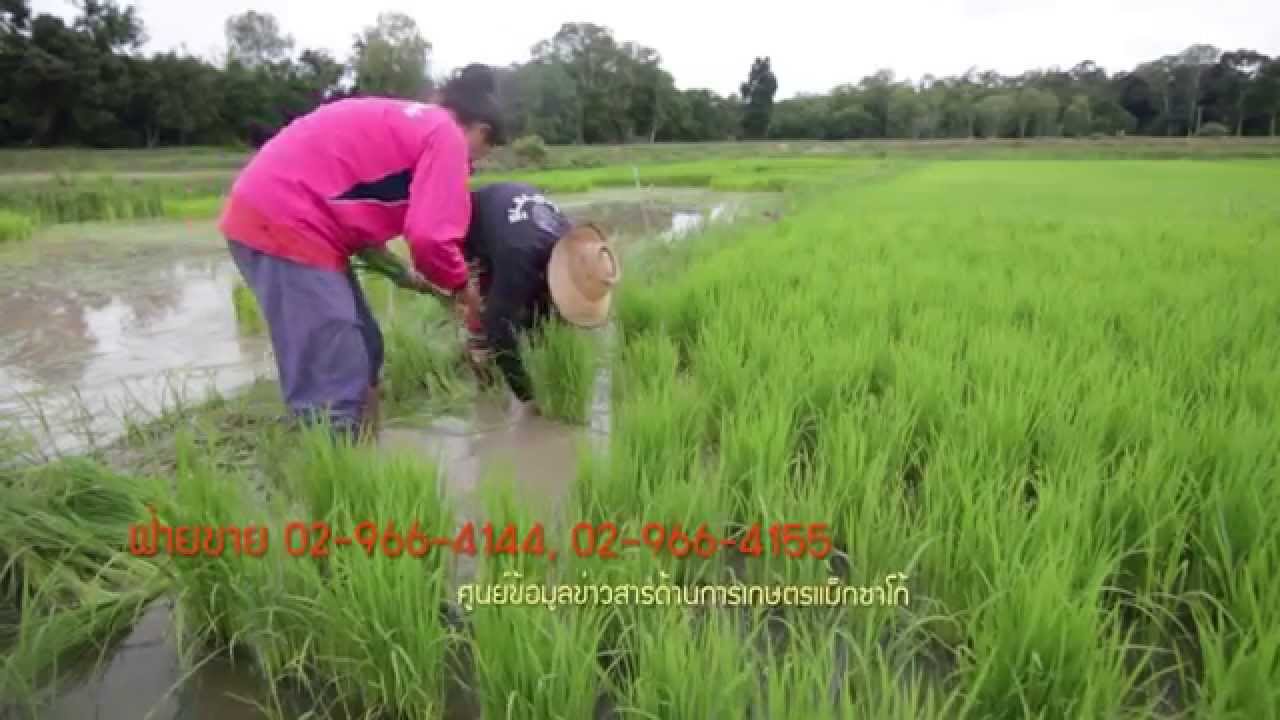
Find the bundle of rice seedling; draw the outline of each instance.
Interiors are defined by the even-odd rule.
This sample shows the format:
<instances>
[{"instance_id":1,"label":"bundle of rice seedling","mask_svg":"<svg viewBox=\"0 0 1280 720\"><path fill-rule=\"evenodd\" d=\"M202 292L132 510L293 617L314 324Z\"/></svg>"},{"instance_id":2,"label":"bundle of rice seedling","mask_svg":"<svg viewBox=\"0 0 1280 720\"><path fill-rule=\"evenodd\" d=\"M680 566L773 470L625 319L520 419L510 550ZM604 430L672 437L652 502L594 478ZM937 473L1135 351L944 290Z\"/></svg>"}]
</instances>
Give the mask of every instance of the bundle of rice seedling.
<instances>
[{"instance_id":1,"label":"bundle of rice seedling","mask_svg":"<svg viewBox=\"0 0 1280 720\"><path fill-rule=\"evenodd\" d=\"M165 591L168 583L158 564L129 552L130 525L146 522L145 503L156 499L158 488L149 481L118 475L87 459L73 459L30 470L19 471L0 479L0 646L5 650L0 665L0 697L29 697L59 675L59 664L87 650L104 650L103 643L130 626L149 603Z\"/></svg>"},{"instance_id":2,"label":"bundle of rice seedling","mask_svg":"<svg viewBox=\"0 0 1280 720\"><path fill-rule=\"evenodd\" d=\"M409 275L409 268L389 250L383 249L368 249L357 253L357 258L351 262L351 267L358 272L380 275L387 278L398 285L406 281Z\"/></svg>"}]
</instances>

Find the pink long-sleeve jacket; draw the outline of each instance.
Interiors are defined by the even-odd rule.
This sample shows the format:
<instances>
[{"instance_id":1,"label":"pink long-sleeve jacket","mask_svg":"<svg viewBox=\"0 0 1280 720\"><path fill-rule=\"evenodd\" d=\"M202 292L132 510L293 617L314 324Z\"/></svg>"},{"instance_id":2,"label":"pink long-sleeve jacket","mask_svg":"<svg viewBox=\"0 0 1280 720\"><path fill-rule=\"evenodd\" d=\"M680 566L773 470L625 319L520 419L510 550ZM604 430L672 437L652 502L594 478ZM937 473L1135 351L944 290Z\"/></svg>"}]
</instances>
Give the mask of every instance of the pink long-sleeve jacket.
<instances>
[{"instance_id":1,"label":"pink long-sleeve jacket","mask_svg":"<svg viewBox=\"0 0 1280 720\"><path fill-rule=\"evenodd\" d=\"M413 264L430 282L451 293L465 286L469 273L461 250L471 217L469 188L470 160L466 136L449 111L438 106L386 98L353 98L330 103L294 121L264 145L234 182L219 228L230 239L273 255L316 267L344 271L352 254L403 235L410 249Z\"/></svg>"}]
</instances>

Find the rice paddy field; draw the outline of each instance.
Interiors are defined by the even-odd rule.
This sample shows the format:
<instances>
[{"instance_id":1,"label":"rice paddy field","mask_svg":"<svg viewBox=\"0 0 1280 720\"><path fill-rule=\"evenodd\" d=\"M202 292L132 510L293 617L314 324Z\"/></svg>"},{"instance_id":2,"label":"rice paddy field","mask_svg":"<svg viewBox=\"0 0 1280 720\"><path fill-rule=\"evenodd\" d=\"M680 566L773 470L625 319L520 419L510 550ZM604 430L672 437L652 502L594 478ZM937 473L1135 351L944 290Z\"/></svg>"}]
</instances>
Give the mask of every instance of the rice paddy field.
<instances>
[{"instance_id":1,"label":"rice paddy field","mask_svg":"<svg viewBox=\"0 0 1280 720\"><path fill-rule=\"evenodd\" d=\"M112 451L34 465L0 461L0 705L36 717L72 671L106 658L146 609L167 598L185 667L233 666L247 705L216 717L450 718L1274 718L1280 711L1280 294L1280 166L1261 159L965 159L785 156L522 173L553 195L636 182L781 192L785 207L766 222L719 223L678 241L632 247L610 328L596 335L554 329L530 339L531 371L549 421L580 428L605 407L606 430L584 433L559 494L522 484L521 466L485 473L467 503L441 491L447 463L384 445L352 447L275 422L269 387L140 425ZM485 397L454 357L445 310L371 281L369 292L385 328L392 415L429 415ZM160 527L208 528L154 553L146 551ZM251 295L237 294L234 311L257 333Z\"/></svg>"}]
</instances>

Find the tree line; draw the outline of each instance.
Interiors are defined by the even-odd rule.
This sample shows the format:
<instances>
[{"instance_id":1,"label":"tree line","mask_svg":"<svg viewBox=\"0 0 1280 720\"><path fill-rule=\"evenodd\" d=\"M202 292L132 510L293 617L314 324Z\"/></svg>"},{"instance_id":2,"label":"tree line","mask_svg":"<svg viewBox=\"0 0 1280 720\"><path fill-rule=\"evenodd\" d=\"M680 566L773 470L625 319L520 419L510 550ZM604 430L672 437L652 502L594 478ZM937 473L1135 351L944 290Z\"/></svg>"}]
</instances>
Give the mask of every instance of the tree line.
<instances>
[{"instance_id":1,"label":"tree line","mask_svg":"<svg viewBox=\"0 0 1280 720\"><path fill-rule=\"evenodd\" d=\"M738 92L724 96L707 89L679 89L656 49L617 38L610 29L590 23L566 23L551 37L533 46L528 59L499 69L499 92L512 136L536 135L551 144L760 139L815 139L1015 137L1116 135L1275 135L1280 114L1280 59L1249 49L1225 51L1203 44L1113 74L1089 60L1069 68L1034 69L1014 77L974 68L960 76L899 79L888 69L823 93L776 100L779 83L768 57L754 58ZM32 13L29 0L0 0L0 142L9 146L151 147L160 145L235 144L259 145L291 120L328 101L365 94L427 99L438 80L432 76L431 44L410 16L385 12L353 38L348 57L339 58L324 50L298 47L273 15L251 11L230 17L225 24L226 49L221 57L205 58L186 52L141 53L148 36L136 8L113 0L78 0L75 19Z\"/></svg>"}]
</instances>

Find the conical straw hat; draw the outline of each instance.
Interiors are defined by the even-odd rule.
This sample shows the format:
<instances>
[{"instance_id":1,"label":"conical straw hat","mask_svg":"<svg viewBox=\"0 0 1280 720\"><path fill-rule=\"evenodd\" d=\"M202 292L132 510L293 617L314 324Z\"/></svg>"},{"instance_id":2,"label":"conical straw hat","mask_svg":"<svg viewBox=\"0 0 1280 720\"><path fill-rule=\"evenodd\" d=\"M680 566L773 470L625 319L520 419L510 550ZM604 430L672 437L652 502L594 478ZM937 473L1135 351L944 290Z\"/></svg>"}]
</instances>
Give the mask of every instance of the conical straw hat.
<instances>
[{"instance_id":1,"label":"conical straw hat","mask_svg":"<svg viewBox=\"0 0 1280 720\"><path fill-rule=\"evenodd\" d=\"M621 267L603 232L596 225L586 224L574 228L559 239L553 248L547 274L551 297L559 313L566 321L581 327L598 327L606 321L610 308L613 288L621 278Z\"/></svg>"}]
</instances>

